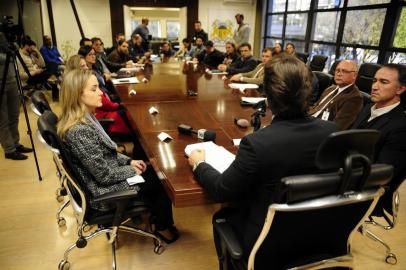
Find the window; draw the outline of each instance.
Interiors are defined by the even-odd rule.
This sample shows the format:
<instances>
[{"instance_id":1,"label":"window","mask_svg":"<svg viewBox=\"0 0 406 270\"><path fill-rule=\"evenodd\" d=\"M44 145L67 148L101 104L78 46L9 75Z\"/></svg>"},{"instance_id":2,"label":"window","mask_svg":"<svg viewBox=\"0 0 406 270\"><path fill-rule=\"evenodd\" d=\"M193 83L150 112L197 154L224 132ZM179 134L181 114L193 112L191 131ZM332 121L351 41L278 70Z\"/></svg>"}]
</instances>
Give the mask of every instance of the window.
<instances>
[{"instance_id":1,"label":"window","mask_svg":"<svg viewBox=\"0 0 406 270\"><path fill-rule=\"evenodd\" d=\"M375 50L358 48L350 47L341 47L340 50L340 59L347 59L356 61L359 65L363 63L377 63L379 51Z\"/></svg>"},{"instance_id":2,"label":"window","mask_svg":"<svg viewBox=\"0 0 406 270\"><path fill-rule=\"evenodd\" d=\"M159 20L150 20L148 26L149 31L153 38L154 37L161 37L161 33L160 22Z\"/></svg>"},{"instance_id":3,"label":"window","mask_svg":"<svg viewBox=\"0 0 406 270\"><path fill-rule=\"evenodd\" d=\"M388 63L405 64L406 64L406 53L396 52L390 52L392 53L388 53Z\"/></svg>"},{"instance_id":4,"label":"window","mask_svg":"<svg viewBox=\"0 0 406 270\"><path fill-rule=\"evenodd\" d=\"M285 11L286 1L284 0L270 0L269 3L269 7L268 11L271 12L278 12Z\"/></svg>"},{"instance_id":5,"label":"window","mask_svg":"<svg viewBox=\"0 0 406 270\"><path fill-rule=\"evenodd\" d=\"M396 30L395 39L394 37L393 47L400 48L406 48L406 7L403 7L402 10L398 23Z\"/></svg>"},{"instance_id":6,"label":"window","mask_svg":"<svg viewBox=\"0 0 406 270\"><path fill-rule=\"evenodd\" d=\"M167 38L171 39L178 38L179 36L180 29L180 25L179 21L168 21L166 22L167 34Z\"/></svg>"},{"instance_id":7,"label":"window","mask_svg":"<svg viewBox=\"0 0 406 270\"><path fill-rule=\"evenodd\" d=\"M301 13L299 14L290 14L287 16L286 29L285 37L288 38L292 38L303 39L305 38L307 23L307 14Z\"/></svg>"},{"instance_id":8,"label":"window","mask_svg":"<svg viewBox=\"0 0 406 270\"><path fill-rule=\"evenodd\" d=\"M335 8L342 7L344 1L336 0L319 0L317 8L320 9L324 9Z\"/></svg>"},{"instance_id":9,"label":"window","mask_svg":"<svg viewBox=\"0 0 406 270\"><path fill-rule=\"evenodd\" d=\"M310 0L289 0L288 3L288 11L308 10L309 10L310 6Z\"/></svg>"},{"instance_id":10,"label":"window","mask_svg":"<svg viewBox=\"0 0 406 270\"><path fill-rule=\"evenodd\" d=\"M283 21L283 15L273 15L268 17L268 29L267 36L271 36L282 37Z\"/></svg>"},{"instance_id":11,"label":"window","mask_svg":"<svg viewBox=\"0 0 406 270\"><path fill-rule=\"evenodd\" d=\"M381 4L389 3L391 1L389 0L348 0L348 5L349 7L354 6L362 6L366 5Z\"/></svg>"},{"instance_id":12,"label":"window","mask_svg":"<svg viewBox=\"0 0 406 270\"><path fill-rule=\"evenodd\" d=\"M140 20L132 20L131 23L132 31L130 32L134 32L134 31L138 26L139 24L140 26L141 22Z\"/></svg>"},{"instance_id":13,"label":"window","mask_svg":"<svg viewBox=\"0 0 406 270\"><path fill-rule=\"evenodd\" d=\"M344 30L343 43L354 44L359 44L377 46L379 45L380 38L385 17L386 9L371 9L369 10L351 10L347 12L346 20Z\"/></svg>"},{"instance_id":14,"label":"window","mask_svg":"<svg viewBox=\"0 0 406 270\"><path fill-rule=\"evenodd\" d=\"M275 45L275 43L279 43L282 44L282 41L277 39L267 39L265 46L265 47L269 47L273 48Z\"/></svg>"},{"instance_id":15,"label":"window","mask_svg":"<svg viewBox=\"0 0 406 270\"><path fill-rule=\"evenodd\" d=\"M296 41L286 40L285 41L284 46L284 50L285 50L287 43L293 43L295 46L295 51L297 52L301 52L302 54L305 50L305 42Z\"/></svg>"},{"instance_id":16,"label":"window","mask_svg":"<svg viewBox=\"0 0 406 270\"><path fill-rule=\"evenodd\" d=\"M326 41L335 42L336 40L340 18L341 13L339 12L319 12L315 13L315 28L312 40Z\"/></svg>"},{"instance_id":17,"label":"window","mask_svg":"<svg viewBox=\"0 0 406 270\"><path fill-rule=\"evenodd\" d=\"M329 67L333 64L336 59L335 51L337 46L312 43L309 49L310 55L309 59L313 59L311 58L315 55L320 55L327 56L328 58L325 67L323 71L327 72Z\"/></svg>"}]
</instances>

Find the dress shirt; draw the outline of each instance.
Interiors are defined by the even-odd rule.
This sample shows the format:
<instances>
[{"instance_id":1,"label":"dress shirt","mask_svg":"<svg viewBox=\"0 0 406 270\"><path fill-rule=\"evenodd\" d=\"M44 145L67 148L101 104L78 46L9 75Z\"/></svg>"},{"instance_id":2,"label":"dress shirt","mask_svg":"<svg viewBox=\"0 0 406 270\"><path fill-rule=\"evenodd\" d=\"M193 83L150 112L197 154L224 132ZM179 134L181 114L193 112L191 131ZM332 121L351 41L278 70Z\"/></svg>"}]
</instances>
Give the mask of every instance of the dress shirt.
<instances>
[{"instance_id":1,"label":"dress shirt","mask_svg":"<svg viewBox=\"0 0 406 270\"><path fill-rule=\"evenodd\" d=\"M400 102L398 102L396 103L382 108L376 109L376 104L371 107L371 114L369 120L368 118L368 122L369 122L378 117L389 112L400 104Z\"/></svg>"},{"instance_id":2,"label":"dress shirt","mask_svg":"<svg viewBox=\"0 0 406 270\"><path fill-rule=\"evenodd\" d=\"M328 105L333 99L346 89L352 85L352 84L345 86L340 88L340 87L336 86L338 87L328 95L322 99L319 103L319 104L323 104L324 101L325 103L320 109L315 112L312 116L317 117L320 115L320 114ZM330 100L327 102L325 102L328 98ZM338 90L337 92L335 91Z\"/></svg>"}]
</instances>

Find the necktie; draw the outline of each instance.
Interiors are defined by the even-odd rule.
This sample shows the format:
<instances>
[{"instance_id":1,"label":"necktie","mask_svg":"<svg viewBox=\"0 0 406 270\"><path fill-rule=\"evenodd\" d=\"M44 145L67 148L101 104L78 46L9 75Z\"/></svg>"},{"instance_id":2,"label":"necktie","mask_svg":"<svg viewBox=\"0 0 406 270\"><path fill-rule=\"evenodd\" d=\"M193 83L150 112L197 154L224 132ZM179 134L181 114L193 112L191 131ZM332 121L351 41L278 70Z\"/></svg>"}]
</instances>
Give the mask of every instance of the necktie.
<instances>
[{"instance_id":1,"label":"necktie","mask_svg":"<svg viewBox=\"0 0 406 270\"><path fill-rule=\"evenodd\" d=\"M339 88L337 85L336 89L322 100L321 101L314 109L315 113L311 114L315 117L318 117L321 113L334 98L337 95Z\"/></svg>"}]
</instances>

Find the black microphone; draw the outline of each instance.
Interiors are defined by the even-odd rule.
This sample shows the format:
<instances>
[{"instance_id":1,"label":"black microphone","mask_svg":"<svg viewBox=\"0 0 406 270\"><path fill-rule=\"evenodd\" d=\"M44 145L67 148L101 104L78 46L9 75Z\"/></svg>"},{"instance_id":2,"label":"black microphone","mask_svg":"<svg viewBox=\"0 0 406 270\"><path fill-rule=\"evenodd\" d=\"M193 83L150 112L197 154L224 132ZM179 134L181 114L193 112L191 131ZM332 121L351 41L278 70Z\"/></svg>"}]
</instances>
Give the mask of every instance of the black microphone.
<instances>
[{"instance_id":1,"label":"black microphone","mask_svg":"<svg viewBox=\"0 0 406 270\"><path fill-rule=\"evenodd\" d=\"M197 138L206 141L215 141L216 137L216 132L207 130L206 129L192 130L194 129L190 126L184 124L180 124L178 127L178 131L179 133L188 135L197 134Z\"/></svg>"}]
</instances>

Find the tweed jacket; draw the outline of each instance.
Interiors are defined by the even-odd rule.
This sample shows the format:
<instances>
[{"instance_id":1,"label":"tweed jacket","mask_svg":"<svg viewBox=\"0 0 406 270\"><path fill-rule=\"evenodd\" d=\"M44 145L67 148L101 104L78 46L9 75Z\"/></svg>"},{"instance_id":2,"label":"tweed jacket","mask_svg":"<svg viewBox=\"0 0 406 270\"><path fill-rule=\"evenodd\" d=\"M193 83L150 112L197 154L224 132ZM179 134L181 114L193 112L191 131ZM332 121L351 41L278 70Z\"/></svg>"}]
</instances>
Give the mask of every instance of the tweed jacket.
<instances>
[{"instance_id":1,"label":"tweed jacket","mask_svg":"<svg viewBox=\"0 0 406 270\"><path fill-rule=\"evenodd\" d=\"M344 130L349 129L354 122L363 107L363 99L361 94L357 86L353 84L335 97L332 102L331 101L323 111L329 111L329 116L327 120L335 122L340 130ZM325 90L324 91L319 99L314 106L310 107L309 114L314 114L318 109L318 105L323 99L337 88L336 85L332 85ZM322 118L323 112L318 115L318 118Z\"/></svg>"},{"instance_id":2,"label":"tweed jacket","mask_svg":"<svg viewBox=\"0 0 406 270\"><path fill-rule=\"evenodd\" d=\"M242 80L241 81L249 83L253 83L259 85L263 84L264 76L265 72L264 71L265 65L262 63L261 63L253 70L249 72L241 73L239 74L242 76Z\"/></svg>"},{"instance_id":3,"label":"tweed jacket","mask_svg":"<svg viewBox=\"0 0 406 270\"><path fill-rule=\"evenodd\" d=\"M76 170L79 179L88 190L92 196L90 200L91 207L102 211L109 210L113 207L107 204L94 203L93 198L110 192L117 191L126 190L130 188L139 188L134 186L129 186L126 180L136 174L133 168L129 164L132 159L116 152L116 149L111 147L106 139L100 133L97 129L90 124L80 123L70 129L65 135L63 139L65 144L66 149L70 152L72 157L71 161Z\"/></svg>"}]
</instances>

